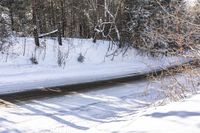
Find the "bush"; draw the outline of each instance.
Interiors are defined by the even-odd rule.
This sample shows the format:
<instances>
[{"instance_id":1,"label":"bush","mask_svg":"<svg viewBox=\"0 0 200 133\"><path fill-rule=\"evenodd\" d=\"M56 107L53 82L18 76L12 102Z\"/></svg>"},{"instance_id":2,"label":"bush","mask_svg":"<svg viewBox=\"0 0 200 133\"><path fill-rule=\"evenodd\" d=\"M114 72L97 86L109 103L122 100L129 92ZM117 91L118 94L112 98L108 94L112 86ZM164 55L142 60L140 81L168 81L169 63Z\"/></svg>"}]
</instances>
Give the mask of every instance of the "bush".
<instances>
[{"instance_id":1,"label":"bush","mask_svg":"<svg viewBox=\"0 0 200 133\"><path fill-rule=\"evenodd\" d=\"M31 57L30 59L31 63L37 65L38 63L37 59L35 58L37 57Z\"/></svg>"},{"instance_id":2,"label":"bush","mask_svg":"<svg viewBox=\"0 0 200 133\"><path fill-rule=\"evenodd\" d=\"M77 59L78 62L83 63L85 59L85 57L81 54L83 53L80 53Z\"/></svg>"},{"instance_id":3,"label":"bush","mask_svg":"<svg viewBox=\"0 0 200 133\"><path fill-rule=\"evenodd\" d=\"M57 59L58 57L57 62L59 67L65 67L67 60L69 56L69 50L66 50L66 51L62 49L61 48L60 46L58 50L58 54Z\"/></svg>"}]
</instances>

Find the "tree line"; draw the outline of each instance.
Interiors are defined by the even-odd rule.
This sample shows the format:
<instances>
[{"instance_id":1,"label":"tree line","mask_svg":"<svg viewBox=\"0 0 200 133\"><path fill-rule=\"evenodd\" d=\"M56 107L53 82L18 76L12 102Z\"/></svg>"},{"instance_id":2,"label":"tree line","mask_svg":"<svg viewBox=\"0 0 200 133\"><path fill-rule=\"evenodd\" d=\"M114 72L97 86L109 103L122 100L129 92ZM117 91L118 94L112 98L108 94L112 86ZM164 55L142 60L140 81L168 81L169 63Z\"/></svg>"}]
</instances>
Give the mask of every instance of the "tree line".
<instances>
[{"instance_id":1,"label":"tree line","mask_svg":"<svg viewBox=\"0 0 200 133\"><path fill-rule=\"evenodd\" d=\"M187 7L185 0L1 0L0 5L7 8L9 13L10 23L11 30L18 35L23 36L37 35L38 36L42 34L49 33L58 29L62 37L92 38L94 39L94 43L98 39L105 39L110 40L121 48L121 47L129 45L155 53L158 48L159 52L166 53L170 47L171 52L177 51L180 52L191 45L199 44L199 28L200 18L198 14L200 8L193 6L191 12ZM197 1L197 6L200 4Z\"/></svg>"}]
</instances>

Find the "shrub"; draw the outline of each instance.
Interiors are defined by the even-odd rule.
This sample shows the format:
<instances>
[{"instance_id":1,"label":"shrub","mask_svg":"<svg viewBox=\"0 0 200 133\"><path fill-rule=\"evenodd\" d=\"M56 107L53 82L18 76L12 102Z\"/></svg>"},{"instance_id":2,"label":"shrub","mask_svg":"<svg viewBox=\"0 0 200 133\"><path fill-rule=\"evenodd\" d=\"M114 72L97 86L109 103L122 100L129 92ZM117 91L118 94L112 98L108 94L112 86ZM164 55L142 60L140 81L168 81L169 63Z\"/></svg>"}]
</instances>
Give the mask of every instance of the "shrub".
<instances>
[{"instance_id":1,"label":"shrub","mask_svg":"<svg viewBox=\"0 0 200 133\"><path fill-rule=\"evenodd\" d=\"M37 59L35 58L37 57L31 57L30 59L31 63L37 65L38 63Z\"/></svg>"},{"instance_id":2,"label":"shrub","mask_svg":"<svg viewBox=\"0 0 200 133\"><path fill-rule=\"evenodd\" d=\"M85 57L81 54L83 53L80 53L77 59L78 62L83 63L85 61Z\"/></svg>"}]
</instances>

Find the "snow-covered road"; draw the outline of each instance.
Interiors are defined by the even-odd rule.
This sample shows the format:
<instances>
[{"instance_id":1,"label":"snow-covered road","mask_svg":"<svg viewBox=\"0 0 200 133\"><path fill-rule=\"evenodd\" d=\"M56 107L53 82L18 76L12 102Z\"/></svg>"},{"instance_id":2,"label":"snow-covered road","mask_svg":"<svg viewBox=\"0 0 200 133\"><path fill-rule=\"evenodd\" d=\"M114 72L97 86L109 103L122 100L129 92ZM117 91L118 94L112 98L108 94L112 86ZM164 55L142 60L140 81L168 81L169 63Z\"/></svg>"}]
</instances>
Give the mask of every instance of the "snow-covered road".
<instances>
[{"instance_id":1,"label":"snow-covered road","mask_svg":"<svg viewBox=\"0 0 200 133\"><path fill-rule=\"evenodd\" d=\"M101 86L97 87L93 90L81 92L73 90L67 94L58 89L52 90L56 93L61 93L53 97L42 98L25 100L17 99L13 102L5 99L2 94L12 93L36 89L41 89L41 91L49 91L41 88L66 85L104 80L135 74L148 72L154 70L180 64L189 60L186 58L169 56L161 58L161 57L152 58L140 53L135 49L130 49L124 55L122 50L115 46L112 50L108 51L109 41L99 41L93 45L92 40L74 39L65 39L63 42L63 47L58 46L53 39L48 39L40 40L44 47L35 48L33 38L17 38L14 46L9 49L8 54L0 53L0 132L5 133L41 133L48 132L57 133L90 132L113 132L111 133L126 132L165 132L178 131L183 132L185 131L193 133L199 130L199 101L200 97L198 94L194 100L184 102L180 104L176 103L165 107L157 107L158 104L163 103L163 99L170 93L173 98L174 94L187 93L191 92L196 94L197 90L192 90L193 86L199 85L199 78L185 74L179 74L179 79L169 78L165 81L158 82L152 81L137 81L130 83L119 83L114 86ZM177 82L182 86L186 85L184 91L179 87L171 90L164 88L172 84L174 88ZM58 63L60 56L67 56L67 58L64 58L65 66L58 67ZM37 65L32 64L30 60L34 54L39 64ZM82 53L86 60L81 63L76 60ZM112 60L112 54L115 53L115 60ZM194 78L197 82L189 82ZM171 130L167 130L168 126ZM186 106L192 106L189 108Z\"/></svg>"},{"instance_id":2,"label":"snow-covered road","mask_svg":"<svg viewBox=\"0 0 200 133\"><path fill-rule=\"evenodd\" d=\"M153 102L158 100L162 98L157 91L152 88L150 89L147 88L149 84L148 82L133 82L135 83L124 84L114 87L110 88L99 88L95 91L85 92L72 92L71 95L66 95L58 97L38 100L24 101L17 103L17 105L13 103L9 103L5 101L0 107L0 132L24 133L25 132L59 132L85 132L92 128L93 128L105 123L113 123L123 121L127 121L127 116L131 116L136 115L147 107Z\"/></svg>"},{"instance_id":3,"label":"snow-covered road","mask_svg":"<svg viewBox=\"0 0 200 133\"><path fill-rule=\"evenodd\" d=\"M169 133L173 132L180 133L184 133L185 131L193 133L198 133L200 129L199 125L200 119L200 110L199 106L200 100L200 94L188 100L177 103L172 103L166 106L156 107L163 102L164 95L160 90L162 85L157 82L143 81L138 82L124 83L116 86L102 87L97 88L94 90L86 92L72 92L68 94L50 98L30 100L28 101L19 101L16 103L10 103L1 99L0 104L0 132L11 133L43 133L47 132L58 133L90 132L92 133L97 132L114 133L135 132L142 133L140 132L150 133L156 132Z\"/></svg>"}]
</instances>

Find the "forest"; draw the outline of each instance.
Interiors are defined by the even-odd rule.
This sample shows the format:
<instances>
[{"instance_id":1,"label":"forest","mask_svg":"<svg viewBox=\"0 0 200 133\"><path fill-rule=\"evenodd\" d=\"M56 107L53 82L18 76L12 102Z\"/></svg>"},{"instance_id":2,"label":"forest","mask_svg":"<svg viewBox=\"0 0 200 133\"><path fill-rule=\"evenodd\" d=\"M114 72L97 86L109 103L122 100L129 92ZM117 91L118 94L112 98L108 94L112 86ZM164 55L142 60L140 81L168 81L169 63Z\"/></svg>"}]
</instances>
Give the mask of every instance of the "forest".
<instances>
[{"instance_id":1,"label":"forest","mask_svg":"<svg viewBox=\"0 0 200 133\"><path fill-rule=\"evenodd\" d=\"M200 21L200 0L0 0L0 133L96 133L200 133Z\"/></svg>"},{"instance_id":2,"label":"forest","mask_svg":"<svg viewBox=\"0 0 200 133\"><path fill-rule=\"evenodd\" d=\"M199 43L199 28L200 30L199 4L197 0L195 5L184 0L1 0L0 3L1 7L0 10L4 10L8 16L6 20L2 18L0 22L1 38L1 48L6 36L11 32L16 36L34 36L36 45L39 46L38 38L51 32L50 36L57 36L71 38L93 38L94 43L98 39L103 39L111 41L120 48L126 46L132 46L141 50L149 52L154 55L156 53L169 54L175 54L180 53L187 49L192 49L192 46L196 48ZM10 32L9 30L4 28L10 26Z\"/></svg>"}]
</instances>

